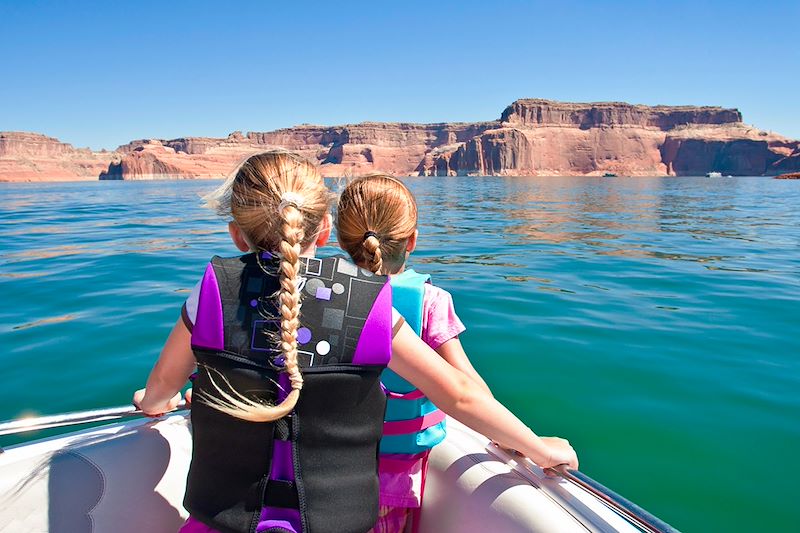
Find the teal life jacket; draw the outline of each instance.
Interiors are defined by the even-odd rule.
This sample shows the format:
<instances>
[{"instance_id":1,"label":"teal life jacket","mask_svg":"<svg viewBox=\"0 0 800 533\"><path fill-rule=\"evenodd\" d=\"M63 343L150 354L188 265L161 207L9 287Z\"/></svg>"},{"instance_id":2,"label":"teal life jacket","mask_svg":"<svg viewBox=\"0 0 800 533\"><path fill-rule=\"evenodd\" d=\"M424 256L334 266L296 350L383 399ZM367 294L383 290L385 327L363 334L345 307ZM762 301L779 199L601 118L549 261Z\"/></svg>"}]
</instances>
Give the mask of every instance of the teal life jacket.
<instances>
[{"instance_id":1,"label":"teal life jacket","mask_svg":"<svg viewBox=\"0 0 800 533\"><path fill-rule=\"evenodd\" d=\"M382 439L380 445L380 454L415 454L426 452L443 440L446 434L445 415L434 404L409 382L387 368L382 373L381 380L387 394L387 405ZM392 305L404 318L417 335L421 335L424 291L424 285L430 281L430 276L418 273L413 270L407 270L400 274L391 277L392 293Z\"/></svg>"}]
</instances>

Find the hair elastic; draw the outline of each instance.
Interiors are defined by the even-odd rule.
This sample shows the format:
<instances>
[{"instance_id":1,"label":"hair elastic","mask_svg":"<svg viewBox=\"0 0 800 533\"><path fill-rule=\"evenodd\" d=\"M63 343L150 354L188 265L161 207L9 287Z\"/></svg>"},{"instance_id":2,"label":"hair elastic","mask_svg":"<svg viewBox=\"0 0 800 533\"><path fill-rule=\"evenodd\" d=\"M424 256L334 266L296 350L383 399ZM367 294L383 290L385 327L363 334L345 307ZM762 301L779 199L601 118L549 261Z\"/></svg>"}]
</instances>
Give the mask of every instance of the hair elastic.
<instances>
[{"instance_id":1,"label":"hair elastic","mask_svg":"<svg viewBox=\"0 0 800 533\"><path fill-rule=\"evenodd\" d=\"M362 242L367 240L370 237L375 237L376 239L378 238L378 234L372 231L366 231L362 239Z\"/></svg>"},{"instance_id":2,"label":"hair elastic","mask_svg":"<svg viewBox=\"0 0 800 533\"><path fill-rule=\"evenodd\" d=\"M289 191L283 193L280 198L280 202L278 208L278 210L282 212L285 207L292 206L299 210L303 203L303 196L295 192Z\"/></svg>"}]
</instances>

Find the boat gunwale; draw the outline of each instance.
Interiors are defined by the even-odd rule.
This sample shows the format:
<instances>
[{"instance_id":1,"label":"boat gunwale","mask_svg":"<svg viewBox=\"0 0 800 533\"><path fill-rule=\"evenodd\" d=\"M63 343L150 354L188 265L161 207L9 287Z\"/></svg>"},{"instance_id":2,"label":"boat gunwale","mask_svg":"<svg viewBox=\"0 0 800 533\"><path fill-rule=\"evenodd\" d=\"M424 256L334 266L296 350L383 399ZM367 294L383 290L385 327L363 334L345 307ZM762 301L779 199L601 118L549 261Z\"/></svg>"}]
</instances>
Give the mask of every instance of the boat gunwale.
<instances>
[{"instance_id":1,"label":"boat gunwale","mask_svg":"<svg viewBox=\"0 0 800 533\"><path fill-rule=\"evenodd\" d=\"M450 428L477 440L493 458L519 475L532 486L539 490L587 529L599 531L609 531L597 526L589 514L598 514L591 505L571 491L566 491L569 495L559 494L557 487L565 483L578 489L636 529L649 533L679 533L676 529L646 510L580 471L569 469L564 464L554 468L542 469L527 458L516 455L512 451L501 448L467 426L448 417ZM0 459L9 457L5 452L16 451L25 455L23 449L36 453L40 447L62 440L65 446L79 442L80 438L92 434L112 438L127 430L135 430L145 425L179 421L188 423L188 411L183 403L178 409L157 417L146 418L142 412L132 406L91 410L39 417L0 423L0 436L10 435L46 429L101 422L99 426L15 444L4 449L0 446ZM582 512L575 504L577 499L586 510ZM575 516L576 511L584 521Z\"/></svg>"}]
</instances>

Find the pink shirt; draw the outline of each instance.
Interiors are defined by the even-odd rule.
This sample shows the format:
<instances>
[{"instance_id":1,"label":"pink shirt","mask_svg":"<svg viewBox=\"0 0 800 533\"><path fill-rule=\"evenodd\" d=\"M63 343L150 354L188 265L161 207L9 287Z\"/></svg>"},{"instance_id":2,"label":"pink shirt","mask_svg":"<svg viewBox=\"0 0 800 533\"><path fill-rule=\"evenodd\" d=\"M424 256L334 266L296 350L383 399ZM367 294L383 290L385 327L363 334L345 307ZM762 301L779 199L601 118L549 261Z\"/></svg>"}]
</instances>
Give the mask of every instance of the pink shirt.
<instances>
[{"instance_id":1,"label":"pink shirt","mask_svg":"<svg viewBox=\"0 0 800 533\"><path fill-rule=\"evenodd\" d=\"M464 332L466 328L455 313L452 297L448 291L427 282L424 286L423 312L422 317L422 340L434 350L446 342Z\"/></svg>"}]
</instances>

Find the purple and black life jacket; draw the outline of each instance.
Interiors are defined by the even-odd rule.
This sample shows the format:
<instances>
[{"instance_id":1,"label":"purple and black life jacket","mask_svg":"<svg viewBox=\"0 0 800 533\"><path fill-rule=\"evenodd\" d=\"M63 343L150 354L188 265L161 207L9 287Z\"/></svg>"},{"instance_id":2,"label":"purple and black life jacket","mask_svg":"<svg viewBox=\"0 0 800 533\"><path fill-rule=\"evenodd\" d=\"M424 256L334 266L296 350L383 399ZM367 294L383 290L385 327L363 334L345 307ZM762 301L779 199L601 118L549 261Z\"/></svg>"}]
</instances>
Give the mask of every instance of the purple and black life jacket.
<instances>
[{"instance_id":1,"label":"purple and black life jacket","mask_svg":"<svg viewBox=\"0 0 800 533\"><path fill-rule=\"evenodd\" d=\"M298 403L290 415L274 422L254 423L221 413L198 400L203 394L218 395L210 381L258 400L279 403L289 389L288 376L282 371L283 359L276 342L279 326L275 294L278 290L277 263L269 253L251 254L229 259L213 258L203 278L191 344L201 370L194 384L196 402L192 406L193 451L184 504L193 517L222 532L277 532L316 533L329 531L362 533L374 525L378 511L378 444L381 437L386 400L380 384L380 374L391 358L391 289L388 278L360 269L342 257L322 259L302 258L301 326L298 331L299 363L305 380Z\"/></svg>"}]
</instances>

